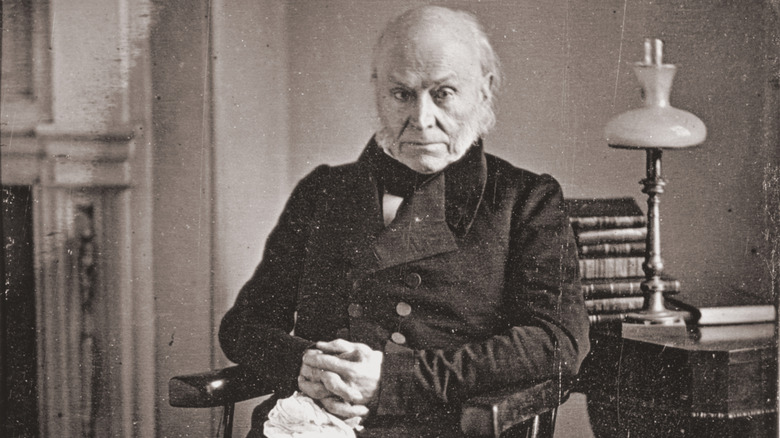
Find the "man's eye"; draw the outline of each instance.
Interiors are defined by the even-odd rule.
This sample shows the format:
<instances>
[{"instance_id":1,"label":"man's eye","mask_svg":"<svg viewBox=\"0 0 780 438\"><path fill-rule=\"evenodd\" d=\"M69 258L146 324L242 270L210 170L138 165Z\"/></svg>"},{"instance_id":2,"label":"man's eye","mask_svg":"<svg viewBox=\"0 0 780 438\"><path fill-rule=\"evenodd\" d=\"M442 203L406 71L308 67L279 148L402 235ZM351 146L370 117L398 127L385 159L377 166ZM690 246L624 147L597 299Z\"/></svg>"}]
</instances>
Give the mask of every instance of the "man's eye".
<instances>
[{"instance_id":1,"label":"man's eye","mask_svg":"<svg viewBox=\"0 0 780 438\"><path fill-rule=\"evenodd\" d=\"M443 88L436 89L433 93L433 97L438 100L446 100L450 98L455 95L455 90L449 87L441 87Z\"/></svg>"},{"instance_id":2,"label":"man's eye","mask_svg":"<svg viewBox=\"0 0 780 438\"><path fill-rule=\"evenodd\" d=\"M391 92L393 97L397 100L401 102L405 102L409 100L411 96L410 92L406 90L392 90Z\"/></svg>"}]
</instances>

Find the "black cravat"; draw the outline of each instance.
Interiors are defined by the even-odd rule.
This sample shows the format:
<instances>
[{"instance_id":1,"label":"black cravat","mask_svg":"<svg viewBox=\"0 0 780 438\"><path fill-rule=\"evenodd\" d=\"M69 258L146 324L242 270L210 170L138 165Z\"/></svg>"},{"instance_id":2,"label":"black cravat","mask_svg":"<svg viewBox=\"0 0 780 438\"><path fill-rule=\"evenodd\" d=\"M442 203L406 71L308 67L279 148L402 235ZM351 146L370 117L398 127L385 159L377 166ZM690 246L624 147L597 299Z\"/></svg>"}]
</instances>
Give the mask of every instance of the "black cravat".
<instances>
[{"instance_id":1,"label":"black cravat","mask_svg":"<svg viewBox=\"0 0 780 438\"><path fill-rule=\"evenodd\" d=\"M384 206L384 194L388 193L402 198L406 201L423 185L441 175L446 178L446 190L447 216L450 226L462 231L468 227L471 219L466 215L469 211L474 212L481 196L486 169L481 140L476 141L465 155L442 171L434 174L424 174L418 173L386 154L372 138L361 159L366 161L377 182L378 196L380 203ZM399 209L404 207L405 201Z\"/></svg>"},{"instance_id":2,"label":"black cravat","mask_svg":"<svg viewBox=\"0 0 780 438\"><path fill-rule=\"evenodd\" d=\"M382 205L383 219L386 226L396 217L398 211L404 203L414 192L419 187L435 175L420 174L386 154L380 147L376 146L369 153L369 160L372 166L373 172L377 179L377 185L379 198Z\"/></svg>"},{"instance_id":3,"label":"black cravat","mask_svg":"<svg viewBox=\"0 0 780 438\"><path fill-rule=\"evenodd\" d=\"M376 176L380 195L386 193L404 198L408 198L414 191L427 181L436 176L436 174L423 174L416 172L405 165L386 154L381 148L377 146L370 157L375 176Z\"/></svg>"}]
</instances>

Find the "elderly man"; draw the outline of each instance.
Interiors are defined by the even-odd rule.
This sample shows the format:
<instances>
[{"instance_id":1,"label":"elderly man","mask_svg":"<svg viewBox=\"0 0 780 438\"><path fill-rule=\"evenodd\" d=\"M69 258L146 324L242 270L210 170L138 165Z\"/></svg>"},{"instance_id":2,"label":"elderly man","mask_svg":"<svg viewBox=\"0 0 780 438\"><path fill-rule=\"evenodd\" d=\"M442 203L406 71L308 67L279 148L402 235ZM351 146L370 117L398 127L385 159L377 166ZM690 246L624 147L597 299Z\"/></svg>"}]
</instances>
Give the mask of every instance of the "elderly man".
<instances>
[{"instance_id":1,"label":"elderly man","mask_svg":"<svg viewBox=\"0 0 780 438\"><path fill-rule=\"evenodd\" d=\"M426 7L406 12L388 25L375 48L372 80L381 127L356 162L336 167L319 166L297 185L268 241L262 261L221 323L220 340L228 359L250 366L275 385L277 396L285 397L296 391L312 398L327 411L341 418L363 417L367 433L382 427L406 428L412 436L455 436L459 404L466 398L495 389L557 376L574 376L588 350L588 323L579 289L575 242L563 209L561 187L551 176L529 173L483 151L482 137L494 123L493 102L499 81L498 61L484 33L471 14L439 7Z\"/></svg>"}]
</instances>

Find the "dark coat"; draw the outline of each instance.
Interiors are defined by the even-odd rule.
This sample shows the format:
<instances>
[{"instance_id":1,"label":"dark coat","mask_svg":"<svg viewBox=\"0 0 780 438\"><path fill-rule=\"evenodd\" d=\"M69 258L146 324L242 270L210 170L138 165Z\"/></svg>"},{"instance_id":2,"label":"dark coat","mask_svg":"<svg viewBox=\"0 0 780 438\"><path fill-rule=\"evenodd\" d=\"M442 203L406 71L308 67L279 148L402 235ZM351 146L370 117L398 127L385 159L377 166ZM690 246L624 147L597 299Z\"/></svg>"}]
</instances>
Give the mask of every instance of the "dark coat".
<instances>
[{"instance_id":1,"label":"dark coat","mask_svg":"<svg viewBox=\"0 0 780 438\"><path fill-rule=\"evenodd\" d=\"M316 341L343 338L385 351L379 397L375 412L381 415L425 412L438 409L454 410L462 399L493 389L558 376L574 376L589 348L588 321L580 291L575 241L563 209L561 187L552 177L521 170L496 157L484 154L479 143L458 163L420 187L402 205L395 220L386 228L370 156L380 149L372 142L357 162L335 167L319 166L297 185L267 242L262 261L221 323L220 341L227 358L256 368L284 396L295 390L303 352Z\"/></svg>"}]
</instances>

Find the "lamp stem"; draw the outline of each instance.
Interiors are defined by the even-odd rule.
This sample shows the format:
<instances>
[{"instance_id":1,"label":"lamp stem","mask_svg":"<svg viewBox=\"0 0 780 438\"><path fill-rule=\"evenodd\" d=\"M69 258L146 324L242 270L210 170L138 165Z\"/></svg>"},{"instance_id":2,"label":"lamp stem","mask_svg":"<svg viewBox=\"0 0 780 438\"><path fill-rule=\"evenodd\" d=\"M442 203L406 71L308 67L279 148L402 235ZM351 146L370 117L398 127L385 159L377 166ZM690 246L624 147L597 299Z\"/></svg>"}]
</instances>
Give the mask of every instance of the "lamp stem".
<instances>
[{"instance_id":1,"label":"lamp stem","mask_svg":"<svg viewBox=\"0 0 780 438\"><path fill-rule=\"evenodd\" d=\"M642 285L645 295L644 311L651 314L661 314L666 311L663 294L664 287L660 277L664 267L661 254L660 219L660 196L664 191L665 181L661 175L662 149L651 148L646 150L646 178L641 182L644 186L643 193L648 194L648 231L646 239L646 253L643 268L646 277Z\"/></svg>"},{"instance_id":2,"label":"lamp stem","mask_svg":"<svg viewBox=\"0 0 780 438\"><path fill-rule=\"evenodd\" d=\"M661 254L660 221L660 196L664 191L666 183L661 174L662 148L647 148L646 153L646 178L641 181L644 187L642 191L648 195L647 205L648 227L646 242L645 261L642 266L646 276L641 286L645 299L642 312L629 315L627 322L639 322L647 324L681 324L681 318L679 313L668 310L664 303L664 296L665 286L661 278L664 266Z\"/></svg>"},{"instance_id":3,"label":"lamp stem","mask_svg":"<svg viewBox=\"0 0 780 438\"><path fill-rule=\"evenodd\" d=\"M643 192L648 195L647 206L648 204L648 231L646 239L646 258L643 268L648 280L655 277L659 277L664 268L661 253L660 224L660 194L664 193L665 181L661 175L661 167L662 149L651 148L646 150L647 157L646 162L646 178L640 182L644 185Z\"/></svg>"}]
</instances>

